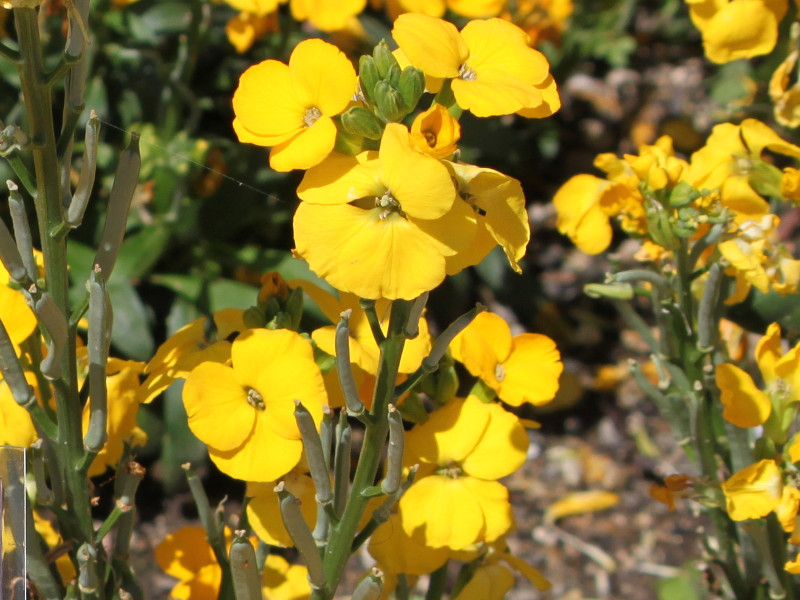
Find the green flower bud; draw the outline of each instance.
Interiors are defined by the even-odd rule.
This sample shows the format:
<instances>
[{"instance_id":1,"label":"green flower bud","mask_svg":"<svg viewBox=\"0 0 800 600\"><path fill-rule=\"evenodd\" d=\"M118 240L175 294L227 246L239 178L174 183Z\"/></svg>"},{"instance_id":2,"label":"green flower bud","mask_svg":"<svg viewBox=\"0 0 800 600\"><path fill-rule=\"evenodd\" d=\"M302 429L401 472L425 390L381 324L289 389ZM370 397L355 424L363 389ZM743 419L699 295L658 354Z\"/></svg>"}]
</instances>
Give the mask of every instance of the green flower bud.
<instances>
[{"instance_id":1,"label":"green flower bud","mask_svg":"<svg viewBox=\"0 0 800 600\"><path fill-rule=\"evenodd\" d=\"M395 89L386 81L380 80L375 87L375 97L378 111L378 115L387 121L398 121L408 114L409 110L404 101L399 91Z\"/></svg>"},{"instance_id":2,"label":"green flower bud","mask_svg":"<svg viewBox=\"0 0 800 600\"><path fill-rule=\"evenodd\" d=\"M405 104L413 110L419 101L425 89L425 78L422 71L412 66L409 66L402 70L397 88L403 98Z\"/></svg>"},{"instance_id":3,"label":"green flower bud","mask_svg":"<svg viewBox=\"0 0 800 600\"><path fill-rule=\"evenodd\" d=\"M775 166L760 160L755 160L748 177L748 182L753 189L762 196L778 198L782 198L781 186L783 178L783 172Z\"/></svg>"},{"instance_id":4,"label":"green flower bud","mask_svg":"<svg viewBox=\"0 0 800 600\"><path fill-rule=\"evenodd\" d=\"M685 181L681 181L670 191L668 199L669 205L676 208L684 206L703 196L703 192L696 189L686 182Z\"/></svg>"},{"instance_id":5,"label":"green flower bud","mask_svg":"<svg viewBox=\"0 0 800 600\"><path fill-rule=\"evenodd\" d=\"M364 139L362 136L348 132L341 123L339 119L339 127L337 127L337 134L334 147L334 150L339 153L353 156L359 153L364 148Z\"/></svg>"},{"instance_id":6,"label":"green flower bud","mask_svg":"<svg viewBox=\"0 0 800 600\"><path fill-rule=\"evenodd\" d=\"M375 105L374 92L375 85L381 79L372 57L367 55L362 55L359 60L359 76L361 91L364 98L368 104Z\"/></svg>"},{"instance_id":7,"label":"green flower bud","mask_svg":"<svg viewBox=\"0 0 800 600\"><path fill-rule=\"evenodd\" d=\"M342 126L350 133L374 140L380 139L383 131L383 123L376 117L372 111L360 106L353 106L341 115Z\"/></svg>"},{"instance_id":8,"label":"green flower bud","mask_svg":"<svg viewBox=\"0 0 800 600\"><path fill-rule=\"evenodd\" d=\"M390 68L393 66L400 68L388 45L385 40L381 40L375 47L373 51L373 56L375 67L376 67L380 78L386 79Z\"/></svg>"},{"instance_id":9,"label":"green flower bud","mask_svg":"<svg viewBox=\"0 0 800 600\"><path fill-rule=\"evenodd\" d=\"M664 248L670 250L678 249L679 241L676 235L673 231L670 211L665 209L661 203L651 197L646 203L645 208L646 217L650 236L653 241Z\"/></svg>"},{"instance_id":10,"label":"green flower bud","mask_svg":"<svg viewBox=\"0 0 800 600\"><path fill-rule=\"evenodd\" d=\"M619 283L601 284L594 283L585 285L583 290L586 295L593 298L605 298L617 300L631 300L634 296L634 290L632 285L628 283Z\"/></svg>"},{"instance_id":11,"label":"green flower bud","mask_svg":"<svg viewBox=\"0 0 800 600\"><path fill-rule=\"evenodd\" d=\"M399 85L401 76L401 70L399 65L395 64L390 66L385 77L383 79L389 82L389 83L393 88L397 89Z\"/></svg>"}]
</instances>

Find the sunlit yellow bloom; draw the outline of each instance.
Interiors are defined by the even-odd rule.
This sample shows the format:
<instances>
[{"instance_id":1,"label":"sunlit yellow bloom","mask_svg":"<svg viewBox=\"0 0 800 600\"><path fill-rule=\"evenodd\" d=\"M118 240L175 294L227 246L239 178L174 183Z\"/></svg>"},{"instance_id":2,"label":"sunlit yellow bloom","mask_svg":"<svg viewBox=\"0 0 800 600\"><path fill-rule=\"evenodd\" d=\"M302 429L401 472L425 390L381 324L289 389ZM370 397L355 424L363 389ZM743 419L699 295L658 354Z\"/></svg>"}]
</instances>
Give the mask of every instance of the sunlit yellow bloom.
<instances>
[{"instance_id":1,"label":"sunlit yellow bloom","mask_svg":"<svg viewBox=\"0 0 800 600\"><path fill-rule=\"evenodd\" d=\"M193 369L187 378L183 391L183 401L187 411L189 427L195 435L209 447L209 455L221 471L233 477L247 481L260 482L275 481L297 465L302 455L303 445L294 416L295 399L299 399L318 423L321 418L323 406L327 401L322 376L315 362L311 345L297 333L287 330L251 329L240 335L233 343L231 350L232 366L205 361Z\"/></svg>"},{"instance_id":2,"label":"sunlit yellow bloom","mask_svg":"<svg viewBox=\"0 0 800 600\"><path fill-rule=\"evenodd\" d=\"M725 63L741 58L748 58L770 53L774 47L778 36L778 24L786 13L788 4L787 0L687 0L692 20L702 34L705 53L709 60L716 63Z\"/></svg>"},{"instance_id":3,"label":"sunlit yellow bloom","mask_svg":"<svg viewBox=\"0 0 800 600\"><path fill-rule=\"evenodd\" d=\"M214 313L213 318L214 325L212 334L207 331L208 326L206 317L202 317L184 326L167 339L158 349L153 357L145 367L143 372L147 377L140 390L141 403L149 403L177 379L186 377L193 368L202 362L209 361L224 363L230 359L231 337L235 334L244 330L243 311L239 309L224 309Z\"/></svg>"},{"instance_id":4,"label":"sunlit yellow bloom","mask_svg":"<svg viewBox=\"0 0 800 600\"><path fill-rule=\"evenodd\" d=\"M786 485L783 489L783 493L780 504L775 510L776 515L784 531L791 533L795 528L795 523L798 512L798 508L800 508L800 490L794 487Z\"/></svg>"},{"instance_id":5,"label":"sunlit yellow bloom","mask_svg":"<svg viewBox=\"0 0 800 600\"><path fill-rule=\"evenodd\" d=\"M308 20L313 26L322 31L333 31L343 29L347 26L351 19L361 12L366 4L366 0L291 0L290 5L293 18L299 21Z\"/></svg>"},{"instance_id":6,"label":"sunlit yellow bloom","mask_svg":"<svg viewBox=\"0 0 800 600\"><path fill-rule=\"evenodd\" d=\"M457 148L457 144L460 138L460 124L444 106L435 102L431 108L417 115L412 123L410 131L410 138L417 149L436 158L449 158Z\"/></svg>"},{"instance_id":7,"label":"sunlit yellow bloom","mask_svg":"<svg viewBox=\"0 0 800 600\"><path fill-rule=\"evenodd\" d=\"M750 219L758 219L769 212L769 204L749 185L748 178L754 162L762 159L763 151L767 150L793 158L800 158L800 147L786 142L766 125L754 119L746 119L739 125L724 123L715 126L705 145L691 156L690 164L684 175L684 179L698 189L709 189L720 188L722 204L741 216L739 220Z\"/></svg>"},{"instance_id":8,"label":"sunlit yellow bloom","mask_svg":"<svg viewBox=\"0 0 800 600\"><path fill-rule=\"evenodd\" d=\"M38 437L28 410L20 406L14 399L10 389L5 380L0 377L0 444L5 445L24 447L30 446ZM27 371L25 375L27 381L33 388L38 398L38 384L35 374Z\"/></svg>"},{"instance_id":9,"label":"sunlit yellow bloom","mask_svg":"<svg viewBox=\"0 0 800 600\"><path fill-rule=\"evenodd\" d=\"M505 7L507 0L447 0L447 7L452 11L466 17L472 18L493 17L499 15Z\"/></svg>"},{"instance_id":10,"label":"sunlit yellow bloom","mask_svg":"<svg viewBox=\"0 0 800 600\"><path fill-rule=\"evenodd\" d=\"M334 154L320 165L308 171L297 191L302 201L294 216L295 252L307 262L312 270L336 288L363 298L412 299L440 284L445 276L445 258L459 251L469 243L470 236L464 233L476 225L467 219L467 207L454 206L455 188L446 167L439 161L416 151L410 142L407 129L402 124L390 123L385 129L378 152L364 152L355 157Z\"/></svg>"},{"instance_id":11,"label":"sunlit yellow bloom","mask_svg":"<svg viewBox=\"0 0 800 600\"><path fill-rule=\"evenodd\" d=\"M447 274L452 275L467 267L480 263L497 244L502 247L511 266L518 273L522 272L519 262L525 255L527 245L530 239L530 230L523 191L520 182L495 170L462 163L448 163L455 175L459 198L471 208L470 217L477 225L473 239L469 247L455 255L447 258Z\"/></svg>"},{"instance_id":12,"label":"sunlit yellow bloom","mask_svg":"<svg viewBox=\"0 0 800 600\"><path fill-rule=\"evenodd\" d=\"M721 393L720 399L725 407L722 417L741 428L753 427L763 424L772 412L772 408L769 397L756 386L749 374L733 364L724 363L717 365L715 375L717 385Z\"/></svg>"},{"instance_id":13,"label":"sunlit yellow bloom","mask_svg":"<svg viewBox=\"0 0 800 600\"><path fill-rule=\"evenodd\" d=\"M101 475L108 468L116 468L123 452L125 442L129 442L132 446L143 446L147 441L147 435L137 424L137 416L140 403L139 378L145 367L144 363L136 361L125 361L111 356L108 360L106 372L107 400L107 442L95 458L89 470L89 476ZM84 407L82 418L84 434L88 429L90 416L90 405L88 402Z\"/></svg>"},{"instance_id":14,"label":"sunlit yellow bloom","mask_svg":"<svg viewBox=\"0 0 800 600\"><path fill-rule=\"evenodd\" d=\"M454 550L462 550L480 542L493 542L512 528L513 520L506 488L496 480L513 472L524 462L528 444L527 434L517 418L497 404L486 404L471 395L465 400L455 398L432 414L427 422L411 430L406 437L407 455L403 458L406 465L421 464L416 481L401 498L399 505L403 530L419 542L434 548L447 547Z\"/></svg>"},{"instance_id":15,"label":"sunlit yellow bloom","mask_svg":"<svg viewBox=\"0 0 800 600\"><path fill-rule=\"evenodd\" d=\"M777 122L786 127L793 128L800 126L800 84L797 80L795 73L800 50L794 48L774 72L769 83L769 94L773 104L774 115ZM795 83L789 85L793 79Z\"/></svg>"},{"instance_id":16,"label":"sunlit yellow bloom","mask_svg":"<svg viewBox=\"0 0 800 600\"><path fill-rule=\"evenodd\" d=\"M338 300L329 293L314 285L304 281L292 281L293 286L301 287L311 298L330 321L338 324L342 311L351 310L349 322L349 341L350 361L371 375L377 374L380 352L365 313L360 304L359 298L353 294L340 291ZM412 373L418 368L431 349L431 342L426 319L423 315L418 324L419 330L418 336L405 342L399 368L399 373ZM335 337L336 325L321 327L312 332L312 338L319 348L330 355L335 355ZM376 313L384 333L388 332L391 303L387 300L379 299L375 305Z\"/></svg>"},{"instance_id":17,"label":"sunlit yellow bloom","mask_svg":"<svg viewBox=\"0 0 800 600\"><path fill-rule=\"evenodd\" d=\"M37 322L33 312L27 304L21 291L10 286L10 274L0 262L0 319L19 354L19 345L31 335L36 327Z\"/></svg>"},{"instance_id":18,"label":"sunlit yellow bloom","mask_svg":"<svg viewBox=\"0 0 800 600\"><path fill-rule=\"evenodd\" d=\"M181 600L216 600L222 580L222 571L206 538L205 530L201 527L185 527L168 536L155 548L156 563L166 572L179 580L170 593L170 598ZM266 558L261 577L262 595L270 600L305 600L310 597L310 591L306 568L299 565L290 565L283 557L270 553ZM226 546L230 546L232 540L231 531L225 528ZM255 545L255 537L249 541Z\"/></svg>"},{"instance_id":19,"label":"sunlit yellow bloom","mask_svg":"<svg viewBox=\"0 0 800 600\"><path fill-rule=\"evenodd\" d=\"M369 553L377 562L380 568L386 573L394 575L402 573L410 575L423 575L431 573L443 565L451 555L451 551L447 547L434 548L423 544L413 537L407 534L401 525L401 519L399 513L393 513L387 521L377 528L370 538L368 549Z\"/></svg>"},{"instance_id":20,"label":"sunlit yellow bloom","mask_svg":"<svg viewBox=\"0 0 800 600\"><path fill-rule=\"evenodd\" d=\"M781 194L787 199L800 204L800 171L792 167L788 167L783 169L783 176L781 182Z\"/></svg>"},{"instance_id":21,"label":"sunlit yellow bloom","mask_svg":"<svg viewBox=\"0 0 800 600\"><path fill-rule=\"evenodd\" d=\"M250 499L247 505L247 515L251 527L260 540L273 546L290 547L294 544L289 534L286 530L282 520L278 496L274 489L278 481L264 483L248 483L246 494ZM316 522L317 508L314 485L309 475L294 469L280 479L285 485L285 489L301 501L300 509L309 528L313 529Z\"/></svg>"},{"instance_id":22,"label":"sunlit yellow bloom","mask_svg":"<svg viewBox=\"0 0 800 600\"><path fill-rule=\"evenodd\" d=\"M558 389L558 381L564 367L554 342L548 337L540 334L524 333L512 337L508 324L495 313L482 312L454 339L451 348L454 358L464 364L471 374L478 377L496 392L499 398L510 405L519 406L526 402L536 405L545 404L553 399Z\"/></svg>"},{"instance_id":23,"label":"sunlit yellow bloom","mask_svg":"<svg viewBox=\"0 0 800 600\"><path fill-rule=\"evenodd\" d=\"M553 199L553 203L557 213L557 229L563 234L567 235L578 248L588 254L598 254L607 249L611 242L613 234L610 218L613 214L609 207L616 204L615 196L628 194L623 185L613 183L590 174L581 174L572 177L561 186Z\"/></svg>"},{"instance_id":24,"label":"sunlit yellow bloom","mask_svg":"<svg viewBox=\"0 0 800 600\"><path fill-rule=\"evenodd\" d=\"M346 109L356 89L356 76L354 68L345 55L334 46L318 39L310 39L297 44L287 65L275 60L267 60L251 67L243 73L233 97L233 107L236 116L233 125L240 141L265 146L272 146L269 166L278 171L287 171L298 168L307 169L321 162L333 149L336 136L336 127L332 118Z\"/></svg>"},{"instance_id":25,"label":"sunlit yellow bloom","mask_svg":"<svg viewBox=\"0 0 800 600\"><path fill-rule=\"evenodd\" d=\"M473 576L459 593L454 600L502 600L514 584L515 579L511 569L518 572L531 582L538 590L543 591L550 589L551 585L539 571L521 559L507 552L498 550L498 544L493 544L482 558Z\"/></svg>"},{"instance_id":26,"label":"sunlit yellow bloom","mask_svg":"<svg viewBox=\"0 0 800 600\"><path fill-rule=\"evenodd\" d=\"M243 12L231 18L226 24L225 29L227 38L239 54L243 53L250 49L255 41L269 32L273 32L277 31L277 20L275 14L260 15Z\"/></svg>"},{"instance_id":27,"label":"sunlit yellow bloom","mask_svg":"<svg viewBox=\"0 0 800 600\"><path fill-rule=\"evenodd\" d=\"M38 511L33 511L34 526L36 531L50 550L54 550L65 542L62 537L50 521L41 516ZM55 566L61 578L62 583L67 583L71 581L75 578L76 574L75 568L67 553L61 553L55 560Z\"/></svg>"},{"instance_id":28,"label":"sunlit yellow bloom","mask_svg":"<svg viewBox=\"0 0 800 600\"><path fill-rule=\"evenodd\" d=\"M449 22L420 14L403 14L395 22L392 35L411 63L429 76L450 79L453 93L459 106L480 117L496 116L539 107L544 103L542 87L548 84L549 66L544 56L530 47L526 33L514 25L501 19L472 20L460 32Z\"/></svg>"},{"instance_id":29,"label":"sunlit yellow bloom","mask_svg":"<svg viewBox=\"0 0 800 600\"><path fill-rule=\"evenodd\" d=\"M722 484L722 490L725 496L728 515L733 521L762 518L777 508L780 503L783 493L783 483L780 469L774 460L764 459L737 472Z\"/></svg>"}]
</instances>

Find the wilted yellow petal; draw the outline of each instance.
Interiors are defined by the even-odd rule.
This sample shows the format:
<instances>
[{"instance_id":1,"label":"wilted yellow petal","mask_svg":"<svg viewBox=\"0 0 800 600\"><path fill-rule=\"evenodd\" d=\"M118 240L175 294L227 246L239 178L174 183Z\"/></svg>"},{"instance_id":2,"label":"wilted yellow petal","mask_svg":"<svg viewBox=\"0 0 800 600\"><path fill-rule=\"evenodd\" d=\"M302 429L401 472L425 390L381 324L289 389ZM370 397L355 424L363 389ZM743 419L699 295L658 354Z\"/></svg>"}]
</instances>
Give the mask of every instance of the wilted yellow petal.
<instances>
[{"instance_id":1,"label":"wilted yellow petal","mask_svg":"<svg viewBox=\"0 0 800 600\"><path fill-rule=\"evenodd\" d=\"M615 506L619 503L620 499L618 495L614 493L602 490L589 490L591 491L576 492L570 493L566 496L550 505L545 512L544 516L545 522L553 522L563 517L578 514L601 511Z\"/></svg>"}]
</instances>

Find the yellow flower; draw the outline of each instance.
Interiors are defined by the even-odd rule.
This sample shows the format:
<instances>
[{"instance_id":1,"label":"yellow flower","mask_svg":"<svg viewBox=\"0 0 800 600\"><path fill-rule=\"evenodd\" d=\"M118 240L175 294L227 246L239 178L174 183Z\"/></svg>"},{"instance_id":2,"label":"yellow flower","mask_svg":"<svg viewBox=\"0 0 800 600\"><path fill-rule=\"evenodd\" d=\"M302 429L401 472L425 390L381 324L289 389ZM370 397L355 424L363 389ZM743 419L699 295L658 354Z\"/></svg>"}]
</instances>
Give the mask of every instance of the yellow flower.
<instances>
[{"instance_id":1,"label":"yellow flower","mask_svg":"<svg viewBox=\"0 0 800 600\"><path fill-rule=\"evenodd\" d=\"M528 445L527 433L517 418L497 404L485 404L472 395L465 400L455 398L431 415L428 421L410 431L406 438L407 456L403 458L406 465L421 464L417 479L401 498L399 505L403 530L418 542L433 548L447 547L454 550L463 550L482 542L490 543L507 533L513 524L507 489L496 480L513 472L524 462Z\"/></svg>"},{"instance_id":2,"label":"yellow flower","mask_svg":"<svg viewBox=\"0 0 800 600\"><path fill-rule=\"evenodd\" d=\"M116 468L122 455L126 440L134 446L143 446L147 441L147 434L137 426L137 414L140 403L139 378L145 366L143 362L127 361L112 357L108 359L106 372L107 400L107 441L90 466L88 474L94 476L104 473L108 467ZM88 402L84 407L82 418L84 434L88 429L90 416L90 405Z\"/></svg>"},{"instance_id":3,"label":"yellow flower","mask_svg":"<svg viewBox=\"0 0 800 600\"><path fill-rule=\"evenodd\" d=\"M347 310L351 311L349 322L349 340L350 361L371 375L377 375L380 350L375 340L365 312L360 305L359 298L353 294L340 291L338 300L333 296L320 288L305 281L296 280L291 282L293 286L300 287L308 294L328 319L338 324L341 313ZM423 315L418 324L419 334L415 338L405 342L398 372L408 374L415 371L430 352L431 344L427 321ZM312 332L312 338L320 349L330 355L335 356L335 325L321 327ZM384 333L388 332L390 309L390 301L380 298L375 305L376 313Z\"/></svg>"},{"instance_id":4,"label":"yellow flower","mask_svg":"<svg viewBox=\"0 0 800 600\"><path fill-rule=\"evenodd\" d=\"M298 21L307 20L319 30L328 32L344 29L354 17L362 11L366 4L366 0L291 0L290 6L293 18Z\"/></svg>"},{"instance_id":5,"label":"yellow flower","mask_svg":"<svg viewBox=\"0 0 800 600\"><path fill-rule=\"evenodd\" d=\"M506 0L447 0L447 7L454 12L466 17L472 18L493 17L499 15L506 5Z\"/></svg>"},{"instance_id":6,"label":"yellow flower","mask_svg":"<svg viewBox=\"0 0 800 600\"><path fill-rule=\"evenodd\" d=\"M481 559L472 577L459 593L453 600L501 600L505 598L507 593L514 585L515 579L511 569L517 571L530 581L538 590L545 591L551 588L550 582L536 569L519 558L503 551L497 551L495 543Z\"/></svg>"},{"instance_id":7,"label":"yellow flower","mask_svg":"<svg viewBox=\"0 0 800 600\"><path fill-rule=\"evenodd\" d=\"M356 89L356 76L354 68L345 55L334 46L318 39L310 39L297 44L287 65L275 60L267 60L251 67L243 73L233 97L234 128L240 141L265 146L272 146L269 166L278 171L288 171L296 168L307 169L321 162L333 149L337 131L332 118L346 109Z\"/></svg>"},{"instance_id":8,"label":"yellow flower","mask_svg":"<svg viewBox=\"0 0 800 600\"><path fill-rule=\"evenodd\" d=\"M786 571L792 574L800 574L800 554L799 552L794 561L787 561L784 567Z\"/></svg>"},{"instance_id":9,"label":"yellow flower","mask_svg":"<svg viewBox=\"0 0 800 600\"><path fill-rule=\"evenodd\" d=\"M611 242L613 234L610 218L613 214L607 207L615 205L614 196L627 194L625 187L620 184L616 184L590 174L581 174L572 177L559 189L552 201L557 213L557 228L562 234L567 235L580 250L588 254L598 254L606 250Z\"/></svg>"},{"instance_id":10,"label":"yellow flower","mask_svg":"<svg viewBox=\"0 0 800 600\"><path fill-rule=\"evenodd\" d=\"M290 547L294 544L289 534L286 530L282 520L278 496L274 489L278 481L273 481L266 483L248 483L245 496L250 498L246 509L249 523L253 530L260 540L273 546ZM308 526L312 530L316 522L317 510L314 485L309 475L294 469L281 478L285 485L285 489L301 501L301 511Z\"/></svg>"},{"instance_id":11,"label":"yellow flower","mask_svg":"<svg viewBox=\"0 0 800 600\"><path fill-rule=\"evenodd\" d=\"M716 63L725 63L741 58L750 58L771 52L777 40L779 23L787 11L788 0L687 0L692 21L702 34L705 53L708 59Z\"/></svg>"},{"instance_id":12,"label":"yellow flower","mask_svg":"<svg viewBox=\"0 0 800 600\"><path fill-rule=\"evenodd\" d=\"M783 493L783 483L780 469L774 460L764 459L737 472L722 484L722 490L725 496L728 515L734 521L763 518L777 508L781 501Z\"/></svg>"},{"instance_id":13,"label":"yellow flower","mask_svg":"<svg viewBox=\"0 0 800 600\"><path fill-rule=\"evenodd\" d=\"M452 552L446 547L434 548L428 546L406 533L401 525L401 518L399 513L393 513L388 520L377 528L370 538L368 549L369 553L377 562L382 571L391 576L399 574L416 575L423 575L431 573L443 565L450 557Z\"/></svg>"},{"instance_id":14,"label":"yellow flower","mask_svg":"<svg viewBox=\"0 0 800 600\"><path fill-rule=\"evenodd\" d=\"M791 167L783 168L783 176L781 182L781 193L785 198L794 202L795 203L800 203L800 171Z\"/></svg>"},{"instance_id":15,"label":"yellow flower","mask_svg":"<svg viewBox=\"0 0 800 600\"><path fill-rule=\"evenodd\" d=\"M758 426L764 423L772 412L772 408L769 397L756 386L749 374L733 364L725 363L717 365L715 373L716 383L721 393L720 399L724 406L723 417L730 422L739 427L745 428Z\"/></svg>"},{"instance_id":16,"label":"yellow flower","mask_svg":"<svg viewBox=\"0 0 800 600\"><path fill-rule=\"evenodd\" d=\"M444 106L434 102L431 108L417 115L411 126L410 133L410 139L418 150L435 158L441 159L450 157L457 148L457 144L460 138L460 124Z\"/></svg>"},{"instance_id":17,"label":"yellow flower","mask_svg":"<svg viewBox=\"0 0 800 600\"><path fill-rule=\"evenodd\" d=\"M224 309L213 313L214 333L209 340L207 330L207 319L202 317L184 326L167 339L157 350L154 356L145 367L143 372L147 377L140 390L141 403L149 403L177 379L187 377L190 371L203 361L211 361L223 363L229 360L231 344L228 340L236 333L244 330L243 311L239 309Z\"/></svg>"},{"instance_id":18,"label":"yellow flower","mask_svg":"<svg viewBox=\"0 0 800 600\"><path fill-rule=\"evenodd\" d=\"M233 343L231 350L232 366L205 361L193 369L187 378L182 394L191 431L209 447L209 455L220 470L234 478L256 482L275 481L297 465L302 455L303 445L294 416L295 398L302 402L317 422L321 419L322 407L327 401L322 376L314 360L311 345L297 333L287 330L250 329L240 335Z\"/></svg>"},{"instance_id":19,"label":"yellow flower","mask_svg":"<svg viewBox=\"0 0 800 600\"><path fill-rule=\"evenodd\" d=\"M2 323L6 329L17 352L19 354L19 345L29 337L35 330L37 322L33 312L27 304L21 291L10 286L10 275L4 266L0 262L0 314L2 318Z\"/></svg>"},{"instance_id":20,"label":"yellow flower","mask_svg":"<svg viewBox=\"0 0 800 600\"><path fill-rule=\"evenodd\" d=\"M364 152L355 157L334 154L320 165L308 171L297 191L302 201L294 216L295 252L306 261L312 270L336 288L363 298L412 299L440 284L445 276L445 258L463 248L470 241L463 229L476 226L467 220L466 208L462 212L454 211L455 189L447 169L441 162L414 150L404 125L391 123L386 126L378 152Z\"/></svg>"},{"instance_id":21,"label":"yellow flower","mask_svg":"<svg viewBox=\"0 0 800 600\"><path fill-rule=\"evenodd\" d=\"M482 261L498 243L503 249L512 268L518 273L523 272L518 262L524 257L530 237L530 231L525 203L525 199L520 182L495 170L461 163L448 163L455 175L459 198L471 208L471 217L477 225L474 237L469 247L454 256L447 258L447 274L452 275L469 266L475 265Z\"/></svg>"},{"instance_id":22,"label":"yellow flower","mask_svg":"<svg viewBox=\"0 0 800 600\"><path fill-rule=\"evenodd\" d=\"M555 344L549 337L539 334L525 333L512 337L508 324L495 313L482 312L452 341L451 350L455 359L463 363L471 374L479 378L497 393L499 398L510 405L519 406L526 402L536 405L542 405L552 400L558 389L558 381L564 367Z\"/></svg>"},{"instance_id":23,"label":"yellow flower","mask_svg":"<svg viewBox=\"0 0 800 600\"><path fill-rule=\"evenodd\" d=\"M0 377L0 444L13 446L28 447L39 438L34 426L28 410L17 404L5 380ZM27 381L33 388L38 398L38 384L35 374L31 372L26 372L25 377Z\"/></svg>"},{"instance_id":24,"label":"yellow flower","mask_svg":"<svg viewBox=\"0 0 800 600\"><path fill-rule=\"evenodd\" d=\"M225 27L226 36L239 54L243 53L250 49L255 41L269 32L276 32L278 24L275 14L260 15L243 12L230 19L227 23Z\"/></svg>"},{"instance_id":25,"label":"yellow flower","mask_svg":"<svg viewBox=\"0 0 800 600\"><path fill-rule=\"evenodd\" d=\"M395 22L392 35L411 63L429 76L450 79L455 100L461 108L481 117L511 114L524 109L536 109L545 103L543 92L551 83L549 79L549 65L543 55L528 45L528 38L524 31L509 22L497 18L471 21L459 33L450 22L420 14L403 14Z\"/></svg>"},{"instance_id":26,"label":"yellow flower","mask_svg":"<svg viewBox=\"0 0 800 600\"><path fill-rule=\"evenodd\" d=\"M222 580L222 571L206 538L205 530L201 527L184 527L174 533L168 535L155 549L156 562L165 572L179 580L170 592L170 598L182 600L216 600ZM262 594L271 600L306 600L310 595L306 568L299 565L291 565L283 558L275 554L270 554L266 557L261 578ZM230 531L226 528L225 535L227 548L231 545L232 537ZM254 539L249 540L254 544L258 542Z\"/></svg>"},{"instance_id":27,"label":"yellow flower","mask_svg":"<svg viewBox=\"0 0 800 600\"><path fill-rule=\"evenodd\" d=\"M794 49L788 54L786 59L780 64L771 77L769 84L769 94L773 104L774 115L777 122L786 127L793 128L800 126L800 82L796 81L790 86L790 80L795 75L797 61L800 56L800 50Z\"/></svg>"},{"instance_id":28,"label":"yellow flower","mask_svg":"<svg viewBox=\"0 0 800 600\"><path fill-rule=\"evenodd\" d=\"M775 509L776 515L784 531L790 533L794 531L796 518L798 514L798 508L800 508L800 490L791 486L784 486L780 505Z\"/></svg>"},{"instance_id":29,"label":"yellow flower","mask_svg":"<svg viewBox=\"0 0 800 600\"><path fill-rule=\"evenodd\" d=\"M602 490L587 490L589 491L573 492L568 494L550 505L545 512L544 517L545 522L551 523L563 517L572 515L605 510L619 504L620 499L618 494Z\"/></svg>"}]
</instances>

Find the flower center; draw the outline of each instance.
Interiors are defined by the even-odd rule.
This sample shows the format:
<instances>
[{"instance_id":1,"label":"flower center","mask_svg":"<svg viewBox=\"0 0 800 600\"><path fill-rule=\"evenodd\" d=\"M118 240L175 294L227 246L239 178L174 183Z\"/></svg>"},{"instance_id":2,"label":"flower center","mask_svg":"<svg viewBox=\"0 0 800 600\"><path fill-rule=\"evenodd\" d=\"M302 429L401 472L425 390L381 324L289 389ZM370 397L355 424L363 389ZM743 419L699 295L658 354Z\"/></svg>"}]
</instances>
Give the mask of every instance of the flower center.
<instances>
[{"instance_id":1,"label":"flower center","mask_svg":"<svg viewBox=\"0 0 800 600\"><path fill-rule=\"evenodd\" d=\"M262 396L258 391L253 388L248 387L246 388L247 402L257 410L265 410L265 403Z\"/></svg>"},{"instance_id":2,"label":"flower center","mask_svg":"<svg viewBox=\"0 0 800 600\"><path fill-rule=\"evenodd\" d=\"M435 133L431 131L423 131L422 133L429 147L434 148L436 147L437 137Z\"/></svg>"},{"instance_id":3,"label":"flower center","mask_svg":"<svg viewBox=\"0 0 800 600\"><path fill-rule=\"evenodd\" d=\"M390 190L387 189L381 197L375 197L375 207L382 209L378 219L382 220L386 219L390 214L394 212L399 214L405 216L399 203L393 196Z\"/></svg>"},{"instance_id":4,"label":"flower center","mask_svg":"<svg viewBox=\"0 0 800 600\"><path fill-rule=\"evenodd\" d=\"M303 121L306 127L311 127L322 115L321 111L316 107L311 107L306 110L303 117Z\"/></svg>"},{"instance_id":5,"label":"flower center","mask_svg":"<svg viewBox=\"0 0 800 600\"><path fill-rule=\"evenodd\" d=\"M468 81L474 81L477 76L475 71L466 63L465 63L460 66L458 73L459 78Z\"/></svg>"},{"instance_id":6,"label":"flower center","mask_svg":"<svg viewBox=\"0 0 800 600\"><path fill-rule=\"evenodd\" d=\"M437 470L437 474L453 479L457 479L463 474L463 470L459 464L454 462L452 462L447 465Z\"/></svg>"},{"instance_id":7,"label":"flower center","mask_svg":"<svg viewBox=\"0 0 800 600\"><path fill-rule=\"evenodd\" d=\"M506 373L503 365L499 363L498 363L495 368L495 374L494 372L495 377L498 382L502 382L505 378Z\"/></svg>"}]
</instances>

